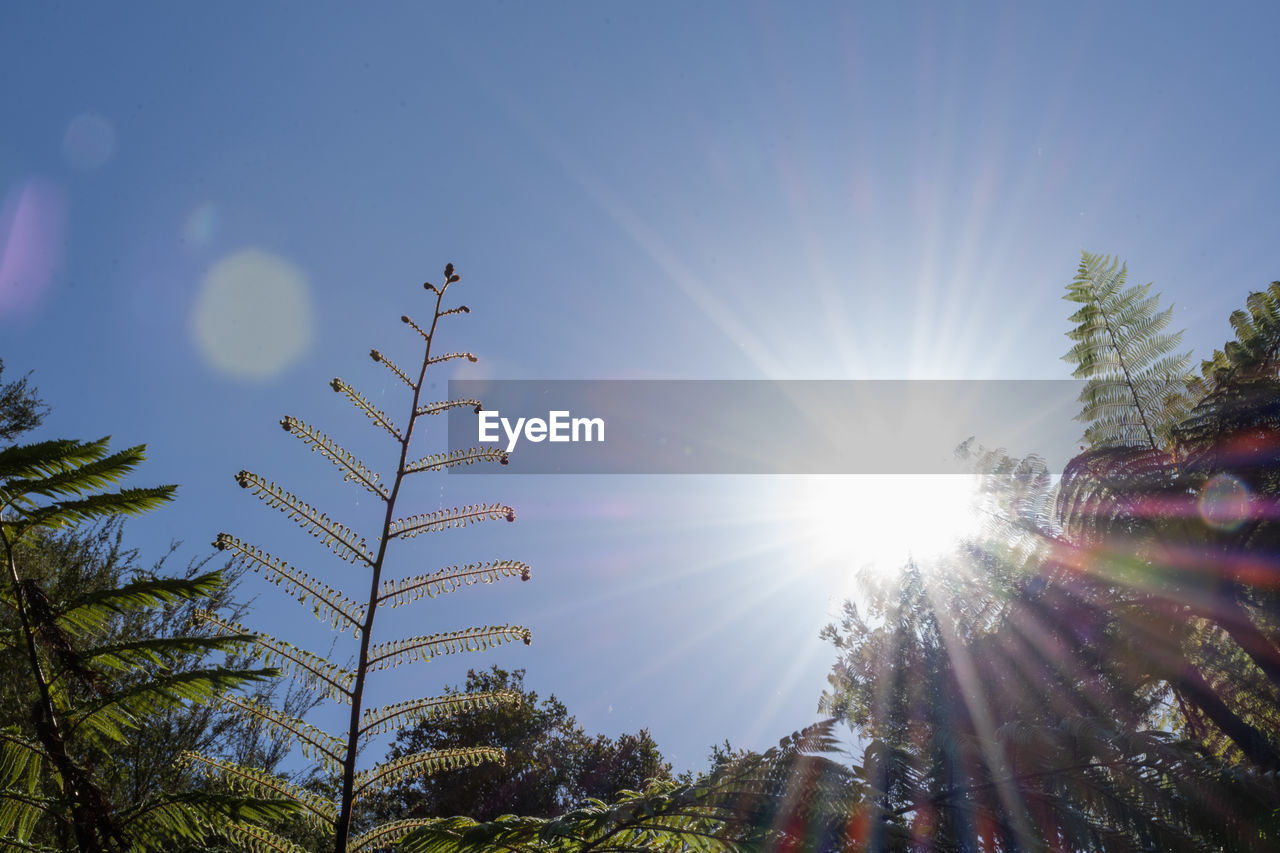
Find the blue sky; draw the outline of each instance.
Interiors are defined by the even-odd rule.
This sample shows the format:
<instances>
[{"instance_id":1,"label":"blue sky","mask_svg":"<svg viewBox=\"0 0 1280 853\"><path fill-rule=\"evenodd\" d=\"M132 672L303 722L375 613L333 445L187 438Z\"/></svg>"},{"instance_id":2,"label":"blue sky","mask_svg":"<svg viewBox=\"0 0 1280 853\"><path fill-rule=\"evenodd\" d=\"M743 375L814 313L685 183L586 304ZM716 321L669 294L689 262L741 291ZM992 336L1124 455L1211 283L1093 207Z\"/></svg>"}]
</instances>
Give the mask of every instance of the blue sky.
<instances>
[{"instance_id":1,"label":"blue sky","mask_svg":"<svg viewBox=\"0 0 1280 853\"><path fill-rule=\"evenodd\" d=\"M181 559L203 556L218 530L234 532L342 586L344 568L234 486L233 473L250 467L351 523L370 524L369 505L275 425L285 412L307 419L383 468L395 459L325 385L341 374L394 412L408 404L365 354L372 345L411 363L415 344L397 318L430 310L419 285L455 262L472 315L449 328L449 347L475 350L482 362L461 375L500 378L1064 378L1068 306L1059 299L1083 249L1124 256L1136 281L1156 281L1198 356L1227 339L1227 313L1279 273L1274 104L1280 67L1273 40L1280 16L1272 4L749 4L377 4L130 4L46 4L7 7L0 39L0 353L9 374L30 371L54 412L42 432L150 445L143 482L179 482L180 501L133 526L135 541L154 554L171 538L185 540ZM849 592L848 567L898 546L923 512L904 488L864 482L860 498L780 478L448 478L418 484L421 507L496 499L516 505L520 522L414 541L399 567L407 574L462 559L516 557L534 565L534 582L471 590L391 618L407 632L513 620L534 629L533 646L412 669L410 691L433 692L472 665L526 666L531 687L560 695L590 730L615 733L647 726L680 767L700 767L712 742L762 747L810 720L831 656L816 637L834 599ZM323 634L274 590L247 584L258 597L257 624L323 650ZM210 294L218 280L253 284L227 307ZM815 549L813 514L831 518Z\"/></svg>"}]
</instances>

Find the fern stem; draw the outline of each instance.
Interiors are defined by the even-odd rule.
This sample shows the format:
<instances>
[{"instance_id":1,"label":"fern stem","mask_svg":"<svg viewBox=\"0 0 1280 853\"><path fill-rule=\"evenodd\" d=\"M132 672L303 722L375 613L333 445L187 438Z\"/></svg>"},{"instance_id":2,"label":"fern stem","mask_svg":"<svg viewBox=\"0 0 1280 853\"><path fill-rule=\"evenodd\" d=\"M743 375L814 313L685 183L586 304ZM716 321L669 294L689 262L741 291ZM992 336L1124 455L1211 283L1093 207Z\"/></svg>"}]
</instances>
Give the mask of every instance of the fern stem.
<instances>
[{"instance_id":1,"label":"fern stem","mask_svg":"<svg viewBox=\"0 0 1280 853\"><path fill-rule=\"evenodd\" d=\"M360 650L351 695L351 708L345 757L343 763L342 791L338 818L334 828L334 853L346 853L355 798L356 757L360 741L363 692L366 677L370 669L370 650L373 626L378 608L382 569L394 519L398 494L406 473L410 442L418 415L419 401L427 368L432 363L431 350L434 334L441 315L441 303L449 285L450 271L446 271L444 284L435 290L437 297L430 329L425 335L426 347L417 382L413 384L413 395L408 422L400 439L401 449L394 482L387 499L383 526L377 553L371 565L372 573L367 610L361 630Z\"/></svg>"},{"instance_id":2,"label":"fern stem","mask_svg":"<svg viewBox=\"0 0 1280 853\"><path fill-rule=\"evenodd\" d=\"M1096 297L1096 289L1091 294L1102 318L1104 326L1115 350L1118 362L1124 374L1126 384L1132 397L1143 428L1147 435L1150 448L1155 451L1160 449L1157 443L1146 412L1137 391L1136 385L1131 375L1125 354L1120 344L1117 332L1113 329L1110 318L1102 301Z\"/></svg>"},{"instance_id":3,"label":"fern stem","mask_svg":"<svg viewBox=\"0 0 1280 853\"><path fill-rule=\"evenodd\" d=\"M57 772L65 796L71 807L73 832L80 850L86 853L105 853L109 841L124 847L124 840L103 804L103 795L80 766L67 754L66 741L49 688L50 681L41 662L34 630L30 620L29 599L17 568L13 551L14 543L0 526L0 539L3 543L26 651L39 694L31 709L32 721L36 735Z\"/></svg>"}]
</instances>

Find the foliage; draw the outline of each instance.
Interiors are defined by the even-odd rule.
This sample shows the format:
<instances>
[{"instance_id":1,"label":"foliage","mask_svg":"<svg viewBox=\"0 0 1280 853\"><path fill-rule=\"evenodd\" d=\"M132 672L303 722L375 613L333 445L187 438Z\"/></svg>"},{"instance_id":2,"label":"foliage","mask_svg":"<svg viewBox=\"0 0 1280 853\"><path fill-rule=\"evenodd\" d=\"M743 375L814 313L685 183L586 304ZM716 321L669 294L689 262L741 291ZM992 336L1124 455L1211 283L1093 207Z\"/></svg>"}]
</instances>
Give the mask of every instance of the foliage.
<instances>
[{"instance_id":1,"label":"foliage","mask_svg":"<svg viewBox=\"0 0 1280 853\"><path fill-rule=\"evenodd\" d=\"M48 411L36 395L36 389L28 385L28 376L18 380L6 383L0 383L0 443L8 444L20 435L33 429L39 425ZM0 375L3 375L4 363L0 359Z\"/></svg>"},{"instance_id":2,"label":"foliage","mask_svg":"<svg viewBox=\"0 0 1280 853\"><path fill-rule=\"evenodd\" d=\"M524 670L509 672L495 666L484 672L469 671L463 690L449 689L446 695L472 696L470 711L441 717L424 713L412 727L400 730L387 758L394 759L425 751L455 749L482 742L501 747L506 755L504 766L484 765L462 776L430 777L405 781L389 789L376 805L379 817L403 819L465 815L482 822L510 813L533 817L553 817L590 798L606 799L625 789L640 790L651 780L671 781L670 769L647 730L614 738L587 735L554 695L540 702L536 692L523 688Z\"/></svg>"},{"instance_id":3,"label":"foliage","mask_svg":"<svg viewBox=\"0 0 1280 853\"><path fill-rule=\"evenodd\" d=\"M855 772L826 757L835 748L830 720L782 740L777 747L759 755L746 755L696 782L653 781L640 790L621 791L610 803L596 798L558 817L546 818L506 815L484 822L462 817L422 821L396 849L405 853L517 853L615 851L691 851L695 853L725 853L769 849L811 851L839 849L860 814L860 788Z\"/></svg>"},{"instance_id":4,"label":"foliage","mask_svg":"<svg viewBox=\"0 0 1280 853\"><path fill-rule=\"evenodd\" d=\"M1202 379L1190 378L1175 335L1165 334L1170 316L1144 288L1124 288L1124 267L1086 253L1067 298L1080 304L1068 359L1086 382L1081 415L1090 444L1054 483L1041 461L961 446L983 478L988 529L951 562L926 572L910 566L896 586L873 591L861 608L847 604L842 621L823 632L840 653L821 707L849 722L869 743L863 764L877 828L908 834L929 849L1274 850L1280 830L1274 804L1280 794L1280 653L1275 588L1269 577L1277 547L1276 354L1280 347L1280 285L1253 296L1231 320L1238 337L1202 364ZM882 837L872 849L893 848Z\"/></svg>"},{"instance_id":5,"label":"foliage","mask_svg":"<svg viewBox=\"0 0 1280 853\"><path fill-rule=\"evenodd\" d=\"M244 470L235 479L270 507L281 511L343 560L363 570L370 584L368 595L351 594L227 533L219 534L214 544L277 584L339 633L352 633L360 643L353 666L344 666L264 633L253 634L260 654L320 696L350 705L348 729L337 735L322 731L296 715L258 703L242 703L241 709L260 725L297 745L338 785L332 799L234 762L204 762L211 774L250 793L291 798L308 816L312 827L336 853L372 848L352 836L371 819L369 804L387 790L416 778L505 760L500 749L473 743L396 755L362 770L357 761L360 748L381 733L411 725L419 720L467 713L479 704L505 703L519 699L514 692L478 697L462 693L430 697L374 708L366 706L366 686L372 674L438 655L480 650L512 641L530 642L529 629L506 625L477 627L441 633L375 642L374 627L379 610L454 591L475 582L493 582L510 576L528 580L529 568L521 562L504 560L450 568L410 578L384 578L385 561L392 542L444 529L495 520L514 521L514 510L498 502L396 517L405 477L478 461L506 462L506 454L492 449L411 459L411 441L419 421L461 405L479 409L478 400L422 401L428 367L456 360L477 360L465 351L432 355L440 319L470 312L466 306L443 308L446 292L460 280L450 263L441 286L424 285L436 297L431 325L425 330L405 315L400 319L426 342L416 379L376 348L369 355L412 392L403 428L346 381L335 378L330 385L393 441L399 457L388 485L373 468L314 427L290 415L281 420L283 429L336 467L344 478L378 499L385 509L382 525L372 541L265 478ZM229 827L229 838L246 849L288 851L302 848L279 833L260 828ZM379 847L394 844L410 827L403 822L367 827ZM210 622L231 636L243 630L240 625L210 616Z\"/></svg>"},{"instance_id":6,"label":"foliage","mask_svg":"<svg viewBox=\"0 0 1280 853\"><path fill-rule=\"evenodd\" d=\"M1159 295L1149 295L1150 284L1126 287L1127 268L1112 259L1084 253L1076 277L1068 287L1065 299L1082 305L1069 319L1078 325L1068 334L1075 343L1065 358L1076 366L1074 376L1088 380L1080 398L1083 405L1080 419L1090 423L1084 438L1092 446L1155 446L1168 437L1169 429L1186 413L1189 353L1176 353L1182 335L1165 333L1172 316L1172 308L1158 310Z\"/></svg>"},{"instance_id":7,"label":"foliage","mask_svg":"<svg viewBox=\"0 0 1280 853\"><path fill-rule=\"evenodd\" d=\"M245 639L174 632L155 636L121 635L120 626L182 603L216 596L223 580L218 571L171 578L142 572L118 584L118 548L109 548L106 561L96 549L120 517L146 511L171 500L174 486L101 491L125 478L143 459L142 446L110 453L106 439L90 442L55 440L7 447L0 452L0 536L9 580L1 597L0 646L12 701L0 739L0 831L10 846L96 851L142 849L203 837L213 825L284 816L291 808L259 799L206 791L166 790L143 777L105 779L96 765L113 750L128 750L141 732L173 712L210 701L229 689L265 678L271 672L228 665L190 666L191 661L212 653L236 651ZM76 525L101 523L96 546L93 536L76 535ZM163 771L154 765L136 770Z\"/></svg>"}]
</instances>

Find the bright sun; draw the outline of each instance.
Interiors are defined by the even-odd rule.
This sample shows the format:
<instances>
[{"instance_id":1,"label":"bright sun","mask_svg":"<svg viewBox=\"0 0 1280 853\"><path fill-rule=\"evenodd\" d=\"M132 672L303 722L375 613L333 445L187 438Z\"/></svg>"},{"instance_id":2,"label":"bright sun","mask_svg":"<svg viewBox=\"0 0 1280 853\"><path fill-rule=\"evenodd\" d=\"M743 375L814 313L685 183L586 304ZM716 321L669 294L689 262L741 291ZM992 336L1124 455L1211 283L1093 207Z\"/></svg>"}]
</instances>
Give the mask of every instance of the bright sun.
<instances>
[{"instance_id":1,"label":"bright sun","mask_svg":"<svg viewBox=\"0 0 1280 853\"><path fill-rule=\"evenodd\" d=\"M977 531L977 518L973 510L976 478L968 475L924 475L916 476L834 476L798 478L791 482L795 492L788 506L794 511L794 540L812 562L846 572L868 566L879 573L893 573L911 558L922 564L951 552L958 540Z\"/></svg>"}]
</instances>

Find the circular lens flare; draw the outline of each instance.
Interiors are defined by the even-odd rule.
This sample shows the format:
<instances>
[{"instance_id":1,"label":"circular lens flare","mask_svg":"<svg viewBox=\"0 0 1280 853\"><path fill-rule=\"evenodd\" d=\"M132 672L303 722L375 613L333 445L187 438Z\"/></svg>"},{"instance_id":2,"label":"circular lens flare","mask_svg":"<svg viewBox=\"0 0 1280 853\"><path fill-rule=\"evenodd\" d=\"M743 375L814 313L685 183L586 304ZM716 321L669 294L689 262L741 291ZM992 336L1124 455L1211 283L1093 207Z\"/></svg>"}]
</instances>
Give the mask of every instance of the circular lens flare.
<instances>
[{"instance_id":1,"label":"circular lens flare","mask_svg":"<svg viewBox=\"0 0 1280 853\"><path fill-rule=\"evenodd\" d=\"M192 315L192 332L200 352L211 367L233 376L263 380L276 376L294 363L306 350L312 341L315 322L307 280L302 272L282 258L258 249L247 249L235 253L218 262L204 278Z\"/></svg>"},{"instance_id":2,"label":"circular lens flare","mask_svg":"<svg viewBox=\"0 0 1280 853\"><path fill-rule=\"evenodd\" d=\"M1210 526L1223 531L1234 531L1250 516L1250 493L1248 487L1239 479L1231 475L1221 474L1210 479L1202 488L1197 504L1200 517Z\"/></svg>"}]
</instances>

